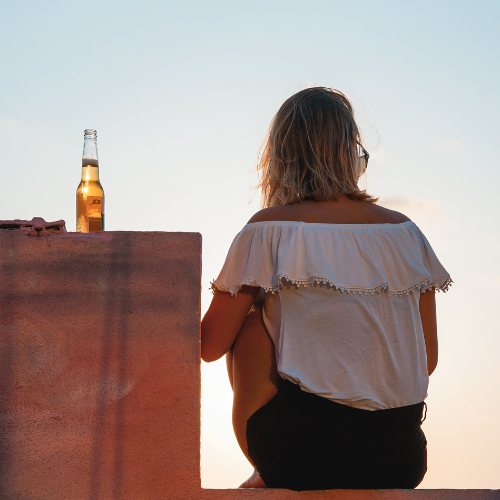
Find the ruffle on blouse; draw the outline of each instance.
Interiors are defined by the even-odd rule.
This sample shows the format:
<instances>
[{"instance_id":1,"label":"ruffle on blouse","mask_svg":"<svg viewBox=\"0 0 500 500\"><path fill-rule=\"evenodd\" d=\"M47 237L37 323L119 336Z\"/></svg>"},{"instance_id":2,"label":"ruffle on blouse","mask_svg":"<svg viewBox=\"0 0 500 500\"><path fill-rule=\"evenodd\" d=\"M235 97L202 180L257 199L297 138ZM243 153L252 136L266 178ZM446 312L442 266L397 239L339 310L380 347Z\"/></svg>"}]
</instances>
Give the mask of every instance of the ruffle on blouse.
<instances>
[{"instance_id":1,"label":"ruffle on blouse","mask_svg":"<svg viewBox=\"0 0 500 500\"><path fill-rule=\"evenodd\" d=\"M373 294L385 291L391 296L407 295L416 290L423 292L432 288L446 292L453 282L439 261L426 238L414 222L408 221L398 224L321 224L285 221L248 223L234 239L221 272L211 285L212 291L219 290L236 295L243 285L258 286L266 292L275 292L289 286L326 286L343 292L357 294Z\"/></svg>"}]
</instances>

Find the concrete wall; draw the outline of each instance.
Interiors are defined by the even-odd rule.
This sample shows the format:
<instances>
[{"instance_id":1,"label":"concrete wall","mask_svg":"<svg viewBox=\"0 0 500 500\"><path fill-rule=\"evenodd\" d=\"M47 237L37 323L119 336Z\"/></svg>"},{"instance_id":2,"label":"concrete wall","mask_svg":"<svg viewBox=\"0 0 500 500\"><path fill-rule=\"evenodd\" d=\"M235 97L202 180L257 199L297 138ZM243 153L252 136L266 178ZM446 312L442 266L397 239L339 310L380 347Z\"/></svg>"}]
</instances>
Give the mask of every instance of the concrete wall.
<instances>
[{"instance_id":1,"label":"concrete wall","mask_svg":"<svg viewBox=\"0 0 500 500\"><path fill-rule=\"evenodd\" d=\"M110 232L89 234L62 234L47 236L28 236L18 231L2 230L0 234L0 498L11 500L143 500L189 498L212 499L401 499L500 499L499 491L436 490L432 491L341 491L296 493L285 490L201 490L199 477L200 415L200 369L199 346L201 239L199 234Z\"/></svg>"},{"instance_id":2,"label":"concrete wall","mask_svg":"<svg viewBox=\"0 0 500 500\"><path fill-rule=\"evenodd\" d=\"M165 498L164 494L174 483L191 491L199 487L199 353L200 235L187 233L97 233L86 235L69 234L60 236L33 237L2 231L0 235L0 430L0 497L12 499L142 499Z\"/></svg>"}]
</instances>

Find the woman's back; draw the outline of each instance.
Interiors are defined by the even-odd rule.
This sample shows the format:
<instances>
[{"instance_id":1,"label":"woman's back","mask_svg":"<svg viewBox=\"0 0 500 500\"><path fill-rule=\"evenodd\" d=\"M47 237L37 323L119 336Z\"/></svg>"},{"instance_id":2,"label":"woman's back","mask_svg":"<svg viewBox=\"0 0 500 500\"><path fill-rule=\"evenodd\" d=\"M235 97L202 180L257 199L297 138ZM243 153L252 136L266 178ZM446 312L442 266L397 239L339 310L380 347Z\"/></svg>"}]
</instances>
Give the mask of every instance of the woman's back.
<instances>
[{"instance_id":1,"label":"woman's back","mask_svg":"<svg viewBox=\"0 0 500 500\"><path fill-rule=\"evenodd\" d=\"M342 202L308 203L260 211L235 238L220 276L214 283L214 289L236 293L244 285L258 286L266 292L263 308L263 320L275 345L278 371L282 377L299 385L304 390L347 405L372 410L404 406L418 403L426 397L428 381L424 324L420 319L419 305L421 293L433 287L447 288L449 276L440 264L427 241L416 225L402 214L360 202L346 200Z\"/></svg>"}]
</instances>

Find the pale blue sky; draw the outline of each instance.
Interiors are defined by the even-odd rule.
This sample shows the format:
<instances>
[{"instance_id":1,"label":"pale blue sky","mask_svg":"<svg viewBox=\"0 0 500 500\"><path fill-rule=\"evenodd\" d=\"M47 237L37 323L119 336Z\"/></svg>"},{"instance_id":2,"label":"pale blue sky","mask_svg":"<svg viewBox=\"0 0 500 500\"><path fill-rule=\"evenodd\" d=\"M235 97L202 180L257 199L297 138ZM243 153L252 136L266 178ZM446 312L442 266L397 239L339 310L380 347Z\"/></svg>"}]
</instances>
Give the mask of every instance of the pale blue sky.
<instances>
[{"instance_id":1,"label":"pale blue sky","mask_svg":"<svg viewBox=\"0 0 500 500\"><path fill-rule=\"evenodd\" d=\"M43 217L48 220L65 219L69 230L75 230L75 193L79 180L84 128L97 128L102 181L106 195L107 230L199 231L203 236L203 311L209 303L208 285L219 271L232 238L258 208L258 196L249 204L256 178L252 171L270 119L286 97L314 83L338 88L351 96L371 154L367 189L386 206L404 212L420 226L455 283L447 294L438 296L440 363L429 388L429 416L424 426L429 442L429 471L421 487L500 488L500 390L498 300L500 227L497 194L499 183L498 127L500 70L498 66L500 1L253 1L170 2L166 1L22 1L3 3L0 9L0 219ZM222 362L203 367L202 464L204 486L237 486L250 470L238 449L230 428L230 392Z\"/></svg>"}]
</instances>

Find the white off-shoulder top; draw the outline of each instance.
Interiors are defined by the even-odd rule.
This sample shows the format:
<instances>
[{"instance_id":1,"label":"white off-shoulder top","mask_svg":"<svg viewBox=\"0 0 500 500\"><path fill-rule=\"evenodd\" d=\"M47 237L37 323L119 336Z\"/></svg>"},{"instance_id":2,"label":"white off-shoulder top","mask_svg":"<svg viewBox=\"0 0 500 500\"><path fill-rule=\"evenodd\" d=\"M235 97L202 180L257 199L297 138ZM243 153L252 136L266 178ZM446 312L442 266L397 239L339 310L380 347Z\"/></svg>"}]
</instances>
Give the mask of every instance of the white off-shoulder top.
<instances>
[{"instance_id":1,"label":"white off-shoulder top","mask_svg":"<svg viewBox=\"0 0 500 500\"><path fill-rule=\"evenodd\" d=\"M212 284L212 288L236 295L243 285L259 286L264 294L263 319L275 346L278 371L282 377L300 385L301 389L349 406L369 410L393 408L419 403L427 397L428 377L425 342L419 311L419 294L434 287L445 293L453 281L440 263L426 238L414 222L366 224L331 224L288 221L267 221L247 224L234 239L219 277Z\"/></svg>"}]
</instances>

